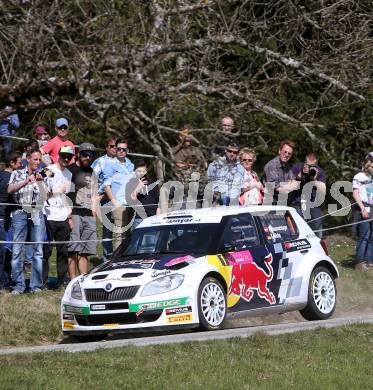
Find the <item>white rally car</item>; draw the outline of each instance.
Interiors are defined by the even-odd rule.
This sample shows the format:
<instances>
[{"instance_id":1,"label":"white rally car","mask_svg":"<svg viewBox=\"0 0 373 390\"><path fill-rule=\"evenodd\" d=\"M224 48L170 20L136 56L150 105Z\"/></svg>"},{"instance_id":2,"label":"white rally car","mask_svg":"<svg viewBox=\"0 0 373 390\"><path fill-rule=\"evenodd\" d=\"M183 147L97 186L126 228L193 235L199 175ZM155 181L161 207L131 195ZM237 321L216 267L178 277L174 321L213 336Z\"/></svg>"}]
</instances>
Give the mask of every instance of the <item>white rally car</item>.
<instances>
[{"instance_id":1,"label":"white rally car","mask_svg":"<svg viewBox=\"0 0 373 390\"><path fill-rule=\"evenodd\" d=\"M67 287L61 303L61 317L63 332L81 338L101 337L109 332L118 331L183 327L213 330L222 328L226 317L241 314L261 315L267 313L280 313L297 310L308 320L328 319L336 308L336 289L335 280L338 276L338 270L328 255L325 246L293 208L279 206L253 206L249 207L223 207L177 211L145 219L134 231L130 239L117 250L113 258L85 275L73 279Z\"/></svg>"}]
</instances>

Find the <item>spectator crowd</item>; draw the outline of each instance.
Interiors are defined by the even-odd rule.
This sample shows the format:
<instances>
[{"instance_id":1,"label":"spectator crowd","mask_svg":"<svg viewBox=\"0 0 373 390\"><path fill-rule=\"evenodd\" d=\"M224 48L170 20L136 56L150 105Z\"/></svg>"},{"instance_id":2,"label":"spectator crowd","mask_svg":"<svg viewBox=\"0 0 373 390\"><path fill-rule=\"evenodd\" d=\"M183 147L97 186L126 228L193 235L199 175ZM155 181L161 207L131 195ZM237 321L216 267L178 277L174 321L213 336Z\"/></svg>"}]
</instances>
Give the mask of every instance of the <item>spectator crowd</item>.
<instances>
[{"instance_id":1,"label":"spectator crowd","mask_svg":"<svg viewBox=\"0 0 373 390\"><path fill-rule=\"evenodd\" d=\"M0 291L7 287L14 296L28 291L36 293L47 287L57 289L79 274L87 274L89 267L89 257L96 255L97 239L97 216L102 222L103 261L107 261L143 219L161 212L160 201L162 194L159 183L149 176L149 164L142 159L133 161L128 157L129 145L126 139L109 137L106 141L104 154L98 157L98 150L93 144L86 142L75 145L69 138L69 121L65 118L58 118L55 122L55 136L51 138L46 127L41 125L35 126L35 138L27 143L23 154L13 153L11 136L19 125L18 115L4 112L0 119L0 134L5 136L2 140L5 156L5 169L0 172L0 241L10 241L0 245ZM311 152L306 155L304 161L295 164L291 164L296 146L292 140L285 140L280 143L277 155L264 166L264 173L261 177L253 170L257 157L256 150L238 145L238 132L231 117L224 117L221 122L221 130L209 138L214 158L208 162L192 134L190 125L186 125L179 131L178 144L172 149L174 178L178 180L169 188L167 202L175 209L194 207L241 205L282 204L294 207L321 239L322 236L322 204L326 191L326 173L318 164L317 154ZM373 154L368 154L364 160L362 170L353 179L353 196L358 208L356 214L358 237L356 251L356 269L363 271L373 266ZM51 242L55 242L57 278L53 284L49 282L49 258L51 254ZM31 278L28 286L25 280L25 263L31 265Z\"/></svg>"}]
</instances>

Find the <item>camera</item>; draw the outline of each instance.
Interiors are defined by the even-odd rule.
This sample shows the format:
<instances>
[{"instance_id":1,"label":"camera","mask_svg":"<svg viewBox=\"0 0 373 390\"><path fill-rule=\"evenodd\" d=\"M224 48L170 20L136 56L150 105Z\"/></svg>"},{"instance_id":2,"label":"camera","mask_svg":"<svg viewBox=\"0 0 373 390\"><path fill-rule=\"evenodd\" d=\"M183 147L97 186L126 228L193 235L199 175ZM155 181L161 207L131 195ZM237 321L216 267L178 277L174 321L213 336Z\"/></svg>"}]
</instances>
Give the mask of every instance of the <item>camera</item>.
<instances>
[{"instance_id":1,"label":"camera","mask_svg":"<svg viewBox=\"0 0 373 390\"><path fill-rule=\"evenodd\" d=\"M36 173L39 173L42 177L44 179L47 177L54 177L54 172L53 172L46 167L42 168L39 172Z\"/></svg>"},{"instance_id":2,"label":"camera","mask_svg":"<svg viewBox=\"0 0 373 390\"><path fill-rule=\"evenodd\" d=\"M316 166L314 165L309 165L309 175L310 179L315 179L316 175L317 177L318 171L318 170Z\"/></svg>"}]
</instances>

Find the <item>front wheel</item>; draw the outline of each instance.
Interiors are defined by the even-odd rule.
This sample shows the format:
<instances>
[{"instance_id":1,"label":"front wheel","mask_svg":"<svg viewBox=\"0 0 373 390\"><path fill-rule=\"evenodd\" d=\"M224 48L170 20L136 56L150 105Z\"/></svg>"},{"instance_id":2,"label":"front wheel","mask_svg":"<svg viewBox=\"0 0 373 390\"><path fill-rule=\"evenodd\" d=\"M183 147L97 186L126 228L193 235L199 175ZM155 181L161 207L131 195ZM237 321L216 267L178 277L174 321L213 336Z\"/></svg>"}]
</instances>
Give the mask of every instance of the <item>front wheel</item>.
<instances>
[{"instance_id":1,"label":"front wheel","mask_svg":"<svg viewBox=\"0 0 373 390\"><path fill-rule=\"evenodd\" d=\"M334 278L331 274L329 270L324 267L318 267L313 270L311 275L308 290L308 302L306 307L300 311L301 315L306 319L311 321L314 320L324 320L330 318L335 310L336 306L336 298L337 292Z\"/></svg>"},{"instance_id":2,"label":"front wheel","mask_svg":"<svg viewBox=\"0 0 373 390\"><path fill-rule=\"evenodd\" d=\"M206 277L200 284L198 292L198 307L200 324L199 329L204 330L215 330L222 329L227 311L227 307L226 294L222 286L218 280L212 277Z\"/></svg>"}]
</instances>

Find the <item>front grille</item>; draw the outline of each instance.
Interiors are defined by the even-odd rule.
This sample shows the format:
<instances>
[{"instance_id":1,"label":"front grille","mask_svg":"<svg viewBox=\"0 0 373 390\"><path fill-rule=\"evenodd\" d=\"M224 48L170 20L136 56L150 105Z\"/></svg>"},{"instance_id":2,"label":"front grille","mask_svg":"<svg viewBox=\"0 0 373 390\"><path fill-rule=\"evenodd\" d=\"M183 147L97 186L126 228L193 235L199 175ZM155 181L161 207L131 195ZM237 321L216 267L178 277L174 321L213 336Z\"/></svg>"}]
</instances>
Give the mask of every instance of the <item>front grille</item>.
<instances>
[{"instance_id":1,"label":"front grille","mask_svg":"<svg viewBox=\"0 0 373 390\"><path fill-rule=\"evenodd\" d=\"M80 326L100 326L112 324L126 325L140 323L148 322L152 322L158 320L161 315L163 310L156 310L152 311L146 311L137 317L135 313L104 314L86 315L75 315L75 319Z\"/></svg>"},{"instance_id":2,"label":"front grille","mask_svg":"<svg viewBox=\"0 0 373 390\"><path fill-rule=\"evenodd\" d=\"M103 289L84 289L87 302L102 302L115 301L128 300L133 298L136 294L140 286L131 286L129 287L121 287L117 288L112 291L108 292Z\"/></svg>"}]
</instances>

